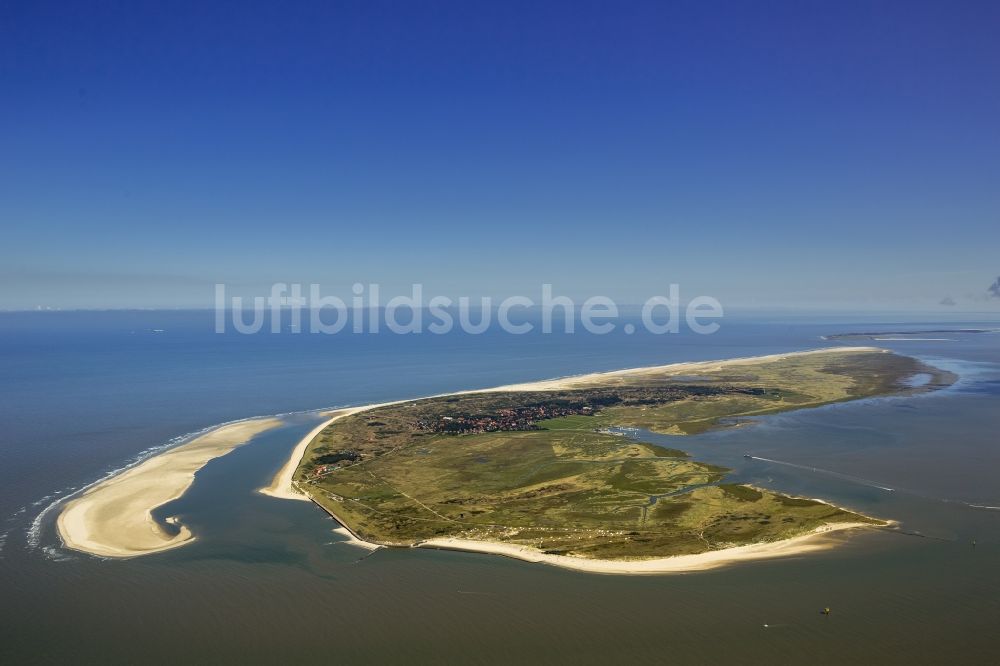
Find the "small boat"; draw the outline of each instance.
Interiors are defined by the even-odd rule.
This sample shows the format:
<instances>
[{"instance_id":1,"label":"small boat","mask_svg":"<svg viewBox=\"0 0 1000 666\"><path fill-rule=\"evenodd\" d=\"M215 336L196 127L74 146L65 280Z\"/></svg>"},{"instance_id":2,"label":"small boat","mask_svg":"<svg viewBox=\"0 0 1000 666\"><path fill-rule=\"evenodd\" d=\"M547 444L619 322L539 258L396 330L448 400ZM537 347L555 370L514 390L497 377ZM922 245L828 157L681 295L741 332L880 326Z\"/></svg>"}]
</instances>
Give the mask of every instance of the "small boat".
<instances>
[{"instance_id":1,"label":"small boat","mask_svg":"<svg viewBox=\"0 0 1000 666\"><path fill-rule=\"evenodd\" d=\"M753 457L750 453L746 453L745 455L744 453L744 458L748 459L752 459Z\"/></svg>"}]
</instances>

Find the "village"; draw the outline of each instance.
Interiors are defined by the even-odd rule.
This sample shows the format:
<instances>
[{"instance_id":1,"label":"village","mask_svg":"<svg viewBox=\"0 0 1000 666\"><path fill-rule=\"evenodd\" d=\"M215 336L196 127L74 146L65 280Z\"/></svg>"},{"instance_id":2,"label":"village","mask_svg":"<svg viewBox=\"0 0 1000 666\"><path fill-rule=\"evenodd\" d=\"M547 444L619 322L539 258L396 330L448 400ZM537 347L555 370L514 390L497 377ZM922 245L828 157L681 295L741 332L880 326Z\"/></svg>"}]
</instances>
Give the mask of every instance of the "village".
<instances>
[{"instance_id":1,"label":"village","mask_svg":"<svg viewBox=\"0 0 1000 666\"><path fill-rule=\"evenodd\" d=\"M422 419L417 421L417 429L444 434L472 434L505 431L523 431L540 429L536 422L542 420L574 415L592 415L595 409L588 405L550 405L535 405L498 409L495 413L465 416L441 416L435 419Z\"/></svg>"}]
</instances>

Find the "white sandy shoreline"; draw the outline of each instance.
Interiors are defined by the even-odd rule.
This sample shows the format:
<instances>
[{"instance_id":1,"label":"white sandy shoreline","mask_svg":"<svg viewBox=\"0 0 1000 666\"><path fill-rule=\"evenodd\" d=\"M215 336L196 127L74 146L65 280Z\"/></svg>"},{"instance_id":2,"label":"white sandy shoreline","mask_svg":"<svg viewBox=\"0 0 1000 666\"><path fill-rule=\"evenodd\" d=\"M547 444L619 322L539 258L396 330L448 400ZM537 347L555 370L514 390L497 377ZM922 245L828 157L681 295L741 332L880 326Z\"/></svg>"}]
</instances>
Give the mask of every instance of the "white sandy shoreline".
<instances>
[{"instance_id":1,"label":"white sandy shoreline","mask_svg":"<svg viewBox=\"0 0 1000 666\"><path fill-rule=\"evenodd\" d=\"M334 415L314 428L297 444L286 462L273 478L271 484L263 488L258 489L259 493L276 498L283 499L310 501L308 497L297 490L293 483L294 473L310 442L329 425L338 419L356 412L356 409L343 409L333 413Z\"/></svg>"},{"instance_id":2,"label":"white sandy shoreline","mask_svg":"<svg viewBox=\"0 0 1000 666\"><path fill-rule=\"evenodd\" d=\"M533 563L540 563L588 573L645 575L704 571L735 563L770 558L789 557L831 549L836 544L831 539L823 538L833 533L847 530L875 527L871 524L854 522L823 525L806 534L777 541L750 544L701 553L649 559L621 560L607 560L548 554L534 548L513 544L452 538L432 539L418 543L415 547L499 555Z\"/></svg>"},{"instance_id":3,"label":"white sandy shoreline","mask_svg":"<svg viewBox=\"0 0 1000 666\"><path fill-rule=\"evenodd\" d=\"M184 545L194 540L194 535L175 519L166 519L178 529L176 534L167 533L152 517L153 510L183 495L194 479L195 473L209 461L223 455L262 432L282 424L278 418L259 418L224 425L204 433L187 442L146 459L138 464L93 485L81 494L65 503L57 520L57 530L64 545L71 549L105 557L131 557L164 551Z\"/></svg>"},{"instance_id":4,"label":"white sandy shoreline","mask_svg":"<svg viewBox=\"0 0 1000 666\"><path fill-rule=\"evenodd\" d=\"M346 538L345 543L370 550L385 548L416 548L496 555L531 563L538 563L583 572L616 575L648 575L685 573L705 571L737 563L757 560L790 557L829 550L839 544L830 535L851 530L880 528L896 525L896 521L884 521L880 524L845 522L822 525L807 533L773 542L761 542L700 553L659 558L611 560L549 554L532 547L508 543L450 537L422 541L411 546L387 545L364 540L353 531L330 509L312 500L318 506L341 525L332 531ZM813 500L835 507L822 499Z\"/></svg>"},{"instance_id":5,"label":"white sandy shoreline","mask_svg":"<svg viewBox=\"0 0 1000 666\"><path fill-rule=\"evenodd\" d=\"M584 374L546 380L507 385L464 393L514 391L554 391L579 388L597 379L649 374L676 374L715 371L731 367L764 362L775 362L791 358L822 354L851 353L893 353L883 348L868 346L856 346L854 347L835 347L759 356L705 361L681 362L657 366L650 366Z\"/></svg>"},{"instance_id":6,"label":"white sandy shoreline","mask_svg":"<svg viewBox=\"0 0 1000 666\"><path fill-rule=\"evenodd\" d=\"M185 526L178 524L178 533L170 536L152 519L151 511L182 495L192 483L196 472L210 460L225 454L257 434L282 424L278 417L265 417L224 425L99 482L63 505L57 523L60 538L68 548L106 557L131 557L168 550L191 542L195 538ZM582 387L599 378L652 373L678 374L710 371L736 365L774 361L802 355L835 353L890 352L876 347L836 347L728 360L689 362L587 374L563 378L442 394L449 395L502 391L559 390ZM331 423L340 418L384 406L421 399L414 398L319 412L328 417L300 440L269 485L258 491L274 498L307 501L312 500L294 484L294 475L310 443ZM563 558L549 563L597 572L603 562L612 568L640 566L650 570L656 560L637 562L604 561L549 555L518 546L456 539L439 539L421 543L420 547L465 550L472 552L491 552L530 561L548 561L552 558ZM813 536L806 535L783 541L739 547L748 550L737 557L733 549L683 557L702 558L718 563L790 554L779 545ZM347 529L355 544L374 548L380 545L363 541ZM668 572L695 565L679 563L675 558L664 558L673 561ZM818 549L814 544L800 544L803 553ZM849 528L833 525L823 532Z\"/></svg>"}]
</instances>

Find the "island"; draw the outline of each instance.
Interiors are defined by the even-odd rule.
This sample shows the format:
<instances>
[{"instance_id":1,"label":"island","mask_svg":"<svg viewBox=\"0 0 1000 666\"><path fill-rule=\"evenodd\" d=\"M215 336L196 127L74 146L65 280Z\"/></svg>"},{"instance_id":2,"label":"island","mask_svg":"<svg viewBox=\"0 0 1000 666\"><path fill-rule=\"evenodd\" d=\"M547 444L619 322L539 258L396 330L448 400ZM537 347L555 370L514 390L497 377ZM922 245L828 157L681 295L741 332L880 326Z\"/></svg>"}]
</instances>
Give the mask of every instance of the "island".
<instances>
[{"instance_id":1,"label":"island","mask_svg":"<svg viewBox=\"0 0 1000 666\"><path fill-rule=\"evenodd\" d=\"M815 499L789 496L773 490L726 482L729 469L691 459L683 450L683 437L718 428L742 427L752 417L870 397L933 390L954 382L955 376L911 358L876 348L844 347L743 359L683 364L609 372L337 411L303 441L267 492L274 495L312 500L345 527L354 542L369 546L440 548L492 553L583 570L611 573L650 573L710 568L731 561L806 552L829 546L819 537L844 529L884 526L890 523ZM642 441L643 431L677 435L677 449ZM931 378L917 386L907 380L919 374Z\"/></svg>"},{"instance_id":2,"label":"island","mask_svg":"<svg viewBox=\"0 0 1000 666\"><path fill-rule=\"evenodd\" d=\"M956 376L915 359L873 347L836 347L804 352L623 370L320 412L325 418L297 444L286 462L261 492L274 497L313 502L334 517L350 543L367 548L416 547L492 553L586 571L610 573L659 573L705 569L736 561L803 553L831 546L831 533L891 523L813 498L794 497L769 489L727 481L728 469L691 458L683 450L684 437L716 429L743 427L768 414L865 398L931 391L953 383ZM193 543L197 537L177 516L158 517L160 507L185 494L202 466L286 422L281 417L257 417L213 427L86 487L63 502L55 525L65 547L105 558L132 558L170 550ZM649 441L648 432L676 435L676 445L665 447Z\"/></svg>"}]
</instances>

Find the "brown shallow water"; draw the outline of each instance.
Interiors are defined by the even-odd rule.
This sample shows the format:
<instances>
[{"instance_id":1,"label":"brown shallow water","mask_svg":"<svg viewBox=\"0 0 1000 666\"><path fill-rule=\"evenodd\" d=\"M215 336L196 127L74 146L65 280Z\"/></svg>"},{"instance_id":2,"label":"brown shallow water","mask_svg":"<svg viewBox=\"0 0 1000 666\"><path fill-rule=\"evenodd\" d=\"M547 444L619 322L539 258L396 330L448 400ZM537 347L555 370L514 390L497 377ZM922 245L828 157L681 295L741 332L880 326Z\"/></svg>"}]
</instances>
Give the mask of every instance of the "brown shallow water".
<instances>
[{"instance_id":1,"label":"brown shallow water","mask_svg":"<svg viewBox=\"0 0 1000 666\"><path fill-rule=\"evenodd\" d=\"M930 396L862 402L774 417L753 426L669 442L702 458L734 467L734 478L793 493L821 497L871 514L902 520L901 533L874 532L847 538L833 551L798 558L745 564L721 570L685 575L628 577L581 574L484 555L411 550L367 552L342 544L329 518L309 504L275 500L254 493L316 419L306 415L287 417L289 424L204 467L190 492L163 512L182 515L200 539L190 546L147 558L109 562L61 550L51 528L52 512L39 521L35 548L21 532L45 504L21 513L24 524L14 521L0 559L0 662L7 663L536 663L617 663L625 660L677 663L991 663L1000 645L1000 511L973 508L970 504L1000 506L1000 445L997 441L1000 360L994 340L915 349L926 358L943 358L964 377L955 388ZM778 463L744 459L745 451Z\"/></svg>"}]
</instances>

